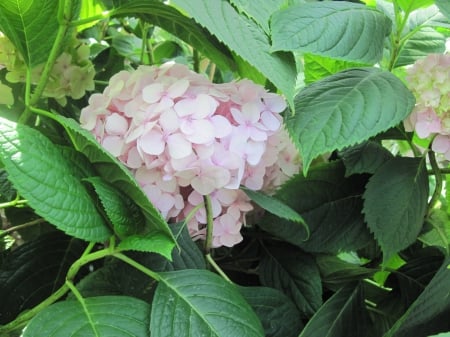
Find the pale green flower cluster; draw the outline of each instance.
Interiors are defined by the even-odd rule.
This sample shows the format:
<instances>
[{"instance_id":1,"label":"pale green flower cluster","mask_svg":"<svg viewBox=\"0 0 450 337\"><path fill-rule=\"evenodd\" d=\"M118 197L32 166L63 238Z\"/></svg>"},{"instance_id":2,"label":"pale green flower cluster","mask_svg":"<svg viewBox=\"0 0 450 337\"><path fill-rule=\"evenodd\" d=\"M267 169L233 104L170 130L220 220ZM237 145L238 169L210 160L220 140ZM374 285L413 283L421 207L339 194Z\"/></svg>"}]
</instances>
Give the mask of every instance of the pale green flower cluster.
<instances>
[{"instance_id":1,"label":"pale green flower cluster","mask_svg":"<svg viewBox=\"0 0 450 337\"><path fill-rule=\"evenodd\" d=\"M88 46L74 38L65 50L57 59L52 69L42 96L56 99L62 106L67 103L67 97L71 97L74 99L79 99L84 96L86 91L94 90L94 82L95 70L93 65L89 58L90 51ZM10 83L26 82L26 77L27 67L22 57L12 43L5 36L0 34L0 69L7 68L6 80ZM42 75L44 64L40 64L32 69L31 74L31 83L35 85L38 83ZM13 104L10 96L7 102L0 101L0 104ZM0 90L5 90L6 84L0 83Z\"/></svg>"}]
</instances>

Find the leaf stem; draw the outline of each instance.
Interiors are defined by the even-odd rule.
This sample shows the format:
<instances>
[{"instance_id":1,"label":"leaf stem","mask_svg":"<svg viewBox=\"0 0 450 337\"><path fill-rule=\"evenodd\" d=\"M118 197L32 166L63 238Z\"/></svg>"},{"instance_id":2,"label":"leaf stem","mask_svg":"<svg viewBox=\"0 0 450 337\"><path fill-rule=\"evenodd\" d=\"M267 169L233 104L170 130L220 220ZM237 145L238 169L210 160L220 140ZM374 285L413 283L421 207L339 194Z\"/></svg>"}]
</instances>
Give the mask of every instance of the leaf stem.
<instances>
[{"instance_id":1,"label":"leaf stem","mask_svg":"<svg viewBox=\"0 0 450 337\"><path fill-rule=\"evenodd\" d=\"M21 200L13 200L8 202L2 203L0 203L0 209L11 207L19 206L24 205L28 203L28 200L23 199Z\"/></svg>"},{"instance_id":2,"label":"leaf stem","mask_svg":"<svg viewBox=\"0 0 450 337\"><path fill-rule=\"evenodd\" d=\"M441 173L437 163L434 151L430 150L428 153L428 155L431 167L435 175L435 189L429 203L429 210L432 210L435 206L439 199L440 198L443 186L443 181Z\"/></svg>"},{"instance_id":3,"label":"leaf stem","mask_svg":"<svg viewBox=\"0 0 450 337\"><path fill-rule=\"evenodd\" d=\"M123 254L118 252L112 255L137 269L146 275L154 279L159 282L161 278L160 277L157 273L151 270L139 263L130 258Z\"/></svg>"},{"instance_id":4,"label":"leaf stem","mask_svg":"<svg viewBox=\"0 0 450 337\"><path fill-rule=\"evenodd\" d=\"M227 281L231 283L233 283L229 278L217 264L212 257L210 253L206 254L206 259L211 266L215 269L217 273L221 276Z\"/></svg>"},{"instance_id":5,"label":"leaf stem","mask_svg":"<svg viewBox=\"0 0 450 337\"><path fill-rule=\"evenodd\" d=\"M59 0L60 12L58 16L59 21L59 27L53 45L46 63L45 64L37 85L33 93L29 99L26 98L26 109L20 117L19 120L20 123L26 123L31 115L32 110L29 108L35 105L39 100L45 88L51 72L56 60L60 53L64 39L68 30L69 26L68 22L71 15L72 1L74 0ZM27 82L26 87L31 86L31 63L27 71L30 75L27 75Z\"/></svg>"},{"instance_id":6,"label":"leaf stem","mask_svg":"<svg viewBox=\"0 0 450 337\"><path fill-rule=\"evenodd\" d=\"M206 230L205 251L207 255L209 255L211 250L213 237L213 215L211 199L209 195L204 195L206 196L203 196L206 213L207 221Z\"/></svg>"},{"instance_id":7,"label":"leaf stem","mask_svg":"<svg viewBox=\"0 0 450 337\"><path fill-rule=\"evenodd\" d=\"M28 222L15 226L11 227L1 231L0 234L0 238L1 238L15 231L19 230L36 225L42 223L43 223L47 220L41 218L39 219L38 219Z\"/></svg>"}]
</instances>

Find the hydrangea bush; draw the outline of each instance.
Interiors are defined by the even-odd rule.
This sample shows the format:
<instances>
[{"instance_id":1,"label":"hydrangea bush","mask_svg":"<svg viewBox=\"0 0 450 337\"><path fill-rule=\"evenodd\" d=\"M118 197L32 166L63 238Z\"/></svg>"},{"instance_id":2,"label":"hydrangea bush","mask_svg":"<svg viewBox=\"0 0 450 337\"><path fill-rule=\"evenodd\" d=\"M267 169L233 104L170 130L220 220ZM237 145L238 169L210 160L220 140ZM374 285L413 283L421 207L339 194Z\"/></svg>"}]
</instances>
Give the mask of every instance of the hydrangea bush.
<instances>
[{"instance_id":1,"label":"hydrangea bush","mask_svg":"<svg viewBox=\"0 0 450 337\"><path fill-rule=\"evenodd\" d=\"M450 332L450 211L449 207L450 117L450 7L447 0L280 1L173 0L169 2L153 1L3 0L0 9L0 337L122 336L309 337L377 337L442 336Z\"/></svg>"}]
</instances>

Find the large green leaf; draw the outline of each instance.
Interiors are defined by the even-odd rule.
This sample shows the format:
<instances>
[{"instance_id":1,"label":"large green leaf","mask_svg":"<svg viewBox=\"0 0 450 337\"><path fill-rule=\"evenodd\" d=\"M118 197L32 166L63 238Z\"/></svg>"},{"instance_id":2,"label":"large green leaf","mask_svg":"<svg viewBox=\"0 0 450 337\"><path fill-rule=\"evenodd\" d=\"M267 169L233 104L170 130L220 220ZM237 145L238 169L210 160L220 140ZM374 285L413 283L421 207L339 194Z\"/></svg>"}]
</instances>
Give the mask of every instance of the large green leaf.
<instances>
[{"instance_id":1,"label":"large green leaf","mask_svg":"<svg viewBox=\"0 0 450 337\"><path fill-rule=\"evenodd\" d=\"M145 219L137 205L132 202L132 200L99 177L90 177L84 180L89 182L93 187L98 196L103 209L113 228L115 233L121 238L123 238L141 232L145 223Z\"/></svg>"},{"instance_id":2,"label":"large green leaf","mask_svg":"<svg viewBox=\"0 0 450 337\"><path fill-rule=\"evenodd\" d=\"M446 0L435 0L436 5L437 5L442 13L450 20L450 2L449 2Z\"/></svg>"},{"instance_id":3,"label":"large green leaf","mask_svg":"<svg viewBox=\"0 0 450 337\"><path fill-rule=\"evenodd\" d=\"M57 303L40 312L29 324L24 332L23 337L59 337L63 336L82 337L97 337L104 336L127 337L133 336L146 337L150 337L149 330L150 305L143 301L135 298L122 296L103 296L84 299L85 308L80 302L74 300Z\"/></svg>"},{"instance_id":4,"label":"large green leaf","mask_svg":"<svg viewBox=\"0 0 450 337\"><path fill-rule=\"evenodd\" d=\"M0 272L0 324L4 324L12 320L20 313L35 306L52 294L57 289L64 283L66 274L72 263L81 256L86 245L83 241L69 237L58 231L45 234L33 241L27 242L11 252L3 262Z\"/></svg>"},{"instance_id":5,"label":"large green leaf","mask_svg":"<svg viewBox=\"0 0 450 337\"><path fill-rule=\"evenodd\" d=\"M263 28L266 34L270 34L269 21L272 14L282 6L286 2L283 0L271 0L259 1L237 0L231 0L230 2L237 8L239 12L243 12L252 19Z\"/></svg>"},{"instance_id":6,"label":"large green leaf","mask_svg":"<svg viewBox=\"0 0 450 337\"><path fill-rule=\"evenodd\" d=\"M28 200L28 204L41 216L58 228L73 236L86 240L100 242L108 239L111 233L79 177L73 174L74 166L71 162L67 161L60 149L35 129L0 118L0 158L3 163L11 181L20 194Z\"/></svg>"},{"instance_id":7,"label":"large green leaf","mask_svg":"<svg viewBox=\"0 0 450 337\"><path fill-rule=\"evenodd\" d=\"M421 336L427 336L436 333L450 330L450 322L448 318L450 314L450 271L449 267L450 263L450 258L447 257L439 270L425 289L416 300L409 308L406 312L383 337L398 337Z\"/></svg>"},{"instance_id":8,"label":"large green leaf","mask_svg":"<svg viewBox=\"0 0 450 337\"><path fill-rule=\"evenodd\" d=\"M322 303L322 286L318 268L313 258L309 255L292 246L286 244L282 247L278 246L267 246L259 268L259 276L262 284L269 287L272 287L281 291L292 299L303 315L309 317L315 313Z\"/></svg>"},{"instance_id":9,"label":"large green leaf","mask_svg":"<svg viewBox=\"0 0 450 337\"><path fill-rule=\"evenodd\" d=\"M327 301L316 313L307 324L299 337L332 337L367 336L368 315L365 308L364 297L361 286L350 284L342 288L331 297Z\"/></svg>"},{"instance_id":10,"label":"large green leaf","mask_svg":"<svg viewBox=\"0 0 450 337\"><path fill-rule=\"evenodd\" d=\"M393 156L387 149L377 142L372 141L368 141L343 150L339 154L345 166L346 171L345 176L347 177L353 174L366 173L372 174L385 162L393 157Z\"/></svg>"},{"instance_id":11,"label":"large green leaf","mask_svg":"<svg viewBox=\"0 0 450 337\"><path fill-rule=\"evenodd\" d=\"M258 316L263 324L265 335L267 337L297 337L300 331L303 327L303 322L299 319L300 313L291 300L280 291L273 288L263 287L239 287L240 292L251 306Z\"/></svg>"},{"instance_id":12,"label":"large green leaf","mask_svg":"<svg viewBox=\"0 0 450 337\"><path fill-rule=\"evenodd\" d=\"M375 273L377 269L368 268L344 261L336 256L326 255L318 255L316 259L324 284L329 288L338 290L341 287L346 284L364 279L369 277Z\"/></svg>"},{"instance_id":13,"label":"large green leaf","mask_svg":"<svg viewBox=\"0 0 450 337\"><path fill-rule=\"evenodd\" d=\"M345 179L345 169L341 161L338 161L312 168L307 178L300 175L295 176L280 188L274 196L279 199L301 214L310 229L310 237L305 241L306 234L303 227L295 222L291 222L266 214L259 225L266 231L277 237L300 247L307 252L320 253L336 253L340 251L349 251L361 248L369 243L371 238L361 213L362 205L361 197L367 180L364 176L355 175Z\"/></svg>"},{"instance_id":14,"label":"large green leaf","mask_svg":"<svg viewBox=\"0 0 450 337\"><path fill-rule=\"evenodd\" d=\"M391 31L391 21L382 13L375 9L357 4L345 2L313 2L290 7L279 11L274 14L271 21L273 50L278 51L300 51L350 61L373 64L379 61L383 55L384 39Z\"/></svg>"},{"instance_id":15,"label":"large green leaf","mask_svg":"<svg viewBox=\"0 0 450 337\"><path fill-rule=\"evenodd\" d=\"M401 50L398 58L395 64L395 68L396 67L412 64L417 60L426 56L433 53L440 54L445 51L445 45L446 39L444 35L436 31L432 28L428 27L424 27L411 36L406 42L403 46Z\"/></svg>"},{"instance_id":16,"label":"large green leaf","mask_svg":"<svg viewBox=\"0 0 450 337\"><path fill-rule=\"evenodd\" d=\"M192 46L201 53L209 58L223 70L234 69L234 65L230 54L226 50L217 40L206 31L202 29L191 19L187 18L176 9L159 1L134 0L130 1L118 2L110 14L115 17L134 16L141 16L147 21L158 26L171 33Z\"/></svg>"},{"instance_id":17,"label":"large green leaf","mask_svg":"<svg viewBox=\"0 0 450 337\"><path fill-rule=\"evenodd\" d=\"M251 20L235 11L233 7L226 1L218 0L202 1L204 0L174 0L172 3L182 8L200 24L206 28L233 51L254 67L284 93L291 106L293 101L295 82L297 74L294 61L292 55L280 53L272 53L269 38L265 33L261 27Z\"/></svg>"},{"instance_id":18,"label":"large green leaf","mask_svg":"<svg viewBox=\"0 0 450 337\"><path fill-rule=\"evenodd\" d=\"M263 329L257 316L239 292L236 286L226 281L217 275L205 270L183 270L179 271L161 273L159 282L152 305L150 329L152 335L160 337L208 336L215 337L243 336L250 337L256 336L260 337L264 335Z\"/></svg>"},{"instance_id":19,"label":"large green leaf","mask_svg":"<svg viewBox=\"0 0 450 337\"><path fill-rule=\"evenodd\" d=\"M385 261L397 252L407 247L415 241L423 225L429 193L428 177L424 160L419 158L413 158L395 157L383 164L370 179L364 193L364 213L366 222L382 249Z\"/></svg>"},{"instance_id":20,"label":"large green leaf","mask_svg":"<svg viewBox=\"0 0 450 337\"><path fill-rule=\"evenodd\" d=\"M59 25L57 20L58 6L58 2L53 0L4 0L0 2L0 29L12 42L19 51L28 65L33 66L37 65L46 61L54 42Z\"/></svg>"},{"instance_id":21,"label":"large green leaf","mask_svg":"<svg viewBox=\"0 0 450 337\"><path fill-rule=\"evenodd\" d=\"M426 7L432 5L434 2L434 0L396 0L398 5L402 8L401 9L407 13L409 13L417 9Z\"/></svg>"},{"instance_id":22,"label":"large green leaf","mask_svg":"<svg viewBox=\"0 0 450 337\"><path fill-rule=\"evenodd\" d=\"M303 218L297 212L287 205L274 197L260 192L241 187L241 188L247 195L250 199L262 208L274 215L283 219L301 224L303 226L306 233L305 240L309 235L309 229Z\"/></svg>"},{"instance_id":23,"label":"large green leaf","mask_svg":"<svg viewBox=\"0 0 450 337\"><path fill-rule=\"evenodd\" d=\"M382 71L377 68L355 68L338 73L316 82L302 90L295 99L295 114L288 117L286 121L287 128L296 146L300 149L303 160L303 171L306 173L312 160L319 155L337 149L341 149L367 139L398 124L411 112L415 102L414 96L398 78L389 72Z\"/></svg>"},{"instance_id":24,"label":"large green leaf","mask_svg":"<svg viewBox=\"0 0 450 337\"><path fill-rule=\"evenodd\" d=\"M85 155L95 167L105 181L111 184L133 200L143 214L146 220L147 231L144 236L133 237L135 242L130 244L126 249L131 249L134 244L144 244L148 251L156 252L166 257L170 258L172 250L175 244L175 240L167 224L158 211L150 202L129 171L115 158L99 145L91 133L86 130L82 129L80 125L73 120L60 116L55 115L53 118L63 125L68 133L77 150Z\"/></svg>"}]
</instances>

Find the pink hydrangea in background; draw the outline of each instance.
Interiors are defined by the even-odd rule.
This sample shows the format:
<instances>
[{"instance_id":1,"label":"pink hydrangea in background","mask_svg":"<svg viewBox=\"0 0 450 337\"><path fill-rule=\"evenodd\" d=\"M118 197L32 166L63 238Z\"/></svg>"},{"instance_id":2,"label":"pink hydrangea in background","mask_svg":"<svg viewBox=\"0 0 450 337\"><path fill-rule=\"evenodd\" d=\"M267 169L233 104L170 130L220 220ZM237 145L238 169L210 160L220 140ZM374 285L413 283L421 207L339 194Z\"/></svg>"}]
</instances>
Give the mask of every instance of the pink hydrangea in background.
<instances>
[{"instance_id":1,"label":"pink hydrangea in background","mask_svg":"<svg viewBox=\"0 0 450 337\"><path fill-rule=\"evenodd\" d=\"M203 196L210 195L214 220L213 247L225 246L230 247L243 240L240 231L245 221L245 214L254 208L243 191L238 188L242 185L253 190L262 190L269 193L300 170L300 161L298 154L282 125L281 113L287 105L281 96L268 92L262 87L248 80L223 84L214 84L205 77L190 70L185 65L167 63L159 67L151 66L140 66L134 71L122 71L112 77L107 88L101 93L93 94L89 100L89 105L81 111L80 121L83 127L91 131L102 145L129 168L150 200L168 221L180 221L186 218L191 237L202 240L205 236L206 215Z\"/></svg>"},{"instance_id":2,"label":"pink hydrangea in background","mask_svg":"<svg viewBox=\"0 0 450 337\"><path fill-rule=\"evenodd\" d=\"M446 159L450 160L450 54L430 54L425 58L418 61L408 70L407 80L408 86L412 91L416 98L416 105L413 111L404 122L406 131L415 131L420 138L426 138L430 136L435 136L432 145L432 149L437 153L443 154Z\"/></svg>"}]
</instances>

